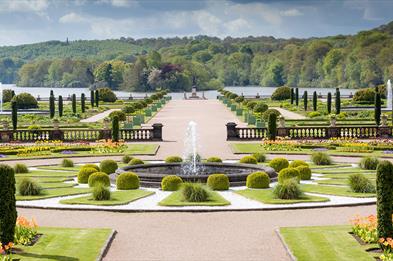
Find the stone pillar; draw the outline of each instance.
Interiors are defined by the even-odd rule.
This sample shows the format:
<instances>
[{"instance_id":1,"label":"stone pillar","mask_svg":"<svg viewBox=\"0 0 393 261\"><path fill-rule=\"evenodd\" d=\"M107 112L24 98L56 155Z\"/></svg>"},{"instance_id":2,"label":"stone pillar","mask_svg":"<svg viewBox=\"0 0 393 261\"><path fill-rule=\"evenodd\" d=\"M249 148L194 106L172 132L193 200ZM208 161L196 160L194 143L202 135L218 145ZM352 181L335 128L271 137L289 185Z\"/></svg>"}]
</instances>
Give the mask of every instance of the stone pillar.
<instances>
[{"instance_id":1,"label":"stone pillar","mask_svg":"<svg viewBox=\"0 0 393 261\"><path fill-rule=\"evenodd\" d=\"M335 127L329 126L327 130L327 138L335 138L340 137L340 128L333 126Z\"/></svg>"},{"instance_id":2,"label":"stone pillar","mask_svg":"<svg viewBox=\"0 0 393 261\"><path fill-rule=\"evenodd\" d=\"M4 131L8 131L9 129L9 122L5 120L2 121L2 126Z\"/></svg>"},{"instance_id":3,"label":"stone pillar","mask_svg":"<svg viewBox=\"0 0 393 261\"><path fill-rule=\"evenodd\" d=\"M238 138L237 132L236 129L237 124L233 122L230 122L226 124L227 130L227 140L237 140Z\"/></svg>"},{"instance_id":4,"label":"stone pillar","mask_svg":"<svg viewBox=\"0 0 393 261\"><path fill-rule=\"evenodd\" d=\"M105 118L103 122L104 122L104 130L110 130L110 126L109 128L110 123L110 119L109 118Z\"/></svg>"},{"instance_id":5,"label":"stone pillar","mask_svg":"<svg viewBox=\"0 0 393 261\"><path fill-rule=\"evenodd\" d=\"M387 122L388 118L389 117L385 114L382 114L381 117L381 127L385 127L388 126Z\"/></svg>"},{"instance_id":6,"label":"stone pillar","mask_svg":"<svg viewBox=\"0 0 393 261\"><path fill-rule=\"evenodd\" d=\"M277 136L281 137L285 137L289 136L289 134L288 130L285 126L285 119L281 114L279 117L279 125L277 129Z\"/></svg>"},{"instance_id":7,"label":"stone pillar","mask_svg":"<svg viewBox=\"0 0 393 261\"><path fill-rule=\"evenodd\" d=\"M163 139L162 132L163 124L159 123L156 123L152 125L153 129L153 140L158 141L162 141Z\"/></svg>"},{"instance_id":8,"label":"stone pillar","mask_svg":"<svg viewBox=\"0 0 393 261\"><path fill-rule=\"evenodd\" d=\"M377 132L378 137L384 138L388 138L392 136L392 132L391 128L387 126L382 126L384 127L380 126L382 127L378 127Z\"/></svg>"},{"instance_id":9,"label":"stone pillar","mask_svg":"<svg viewBox=\"0 0 393 261\"><path fill-rule=\"evenodd\" d=\"M59 125L59 120L55 119L53 121L53 130L52 130L50 139L53 140L63 140L64 138L63 131L60 130Z\"/></svg>"}]
</instances>

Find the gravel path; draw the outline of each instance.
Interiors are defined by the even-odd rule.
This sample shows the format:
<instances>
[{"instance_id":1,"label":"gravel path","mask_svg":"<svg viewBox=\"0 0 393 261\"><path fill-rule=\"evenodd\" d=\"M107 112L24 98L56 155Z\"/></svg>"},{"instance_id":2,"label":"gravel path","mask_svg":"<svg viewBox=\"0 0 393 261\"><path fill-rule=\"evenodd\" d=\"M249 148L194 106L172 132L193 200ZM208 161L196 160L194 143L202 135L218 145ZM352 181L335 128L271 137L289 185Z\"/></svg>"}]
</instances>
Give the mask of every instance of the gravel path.
<instances>
[{"instance_id":1,"label":"gravel path","mask_svg":"<svg viewBox=\"0 0 393 261\"><path fill-rule=\"evenodd\" d=\"M285 119L305 119L306 117L302 115L285 109L278 107L272 107L272 109L274 109L278 110Z\"/></svg>"},{"instance_id":2,"label":"gravel path","mask_svg":"<svg viewBox=\"0 0 393 261\"><path fill-rule=\"evenodd\" d=\"M90 117L82 120L79 122L86 123L90 123L97 122L104 119L104 118L108 117L111 112L116 111L121 109L110 109L103 112Z\"/></svg>"}]
</instances>

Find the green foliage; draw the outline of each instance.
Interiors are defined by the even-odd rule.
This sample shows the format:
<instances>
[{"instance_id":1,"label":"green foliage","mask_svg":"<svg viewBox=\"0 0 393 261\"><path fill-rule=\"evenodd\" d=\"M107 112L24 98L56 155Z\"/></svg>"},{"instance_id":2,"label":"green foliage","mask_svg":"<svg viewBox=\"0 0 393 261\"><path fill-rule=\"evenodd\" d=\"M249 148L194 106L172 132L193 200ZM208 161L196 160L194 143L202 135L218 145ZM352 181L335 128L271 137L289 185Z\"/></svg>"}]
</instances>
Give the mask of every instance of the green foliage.
<instances>
[{"instance_id":1,"label":"green foliage","mask_svg":"<svg viewBox=\"0 0 393 261\"><path fill-rule=\"evenodd\" d=\"M288 160L284 158L275 158L269 162L269 166L271 167L277 172L281 171L283 169L288 168L289 164Z\"/></svg>"},{"instance_id":2,"label":"green foliage","mask_svg":"<svg viewBox=\"0 0 393 261\"><path fill-rule=\"evenodd\" d=\"M309 164L302 160L294 160L290 162L289 167L294 168L298 167L299 166L304 166L309 167Z\"/></svg>"},{"instance_id":3,"label":"green foliage","mask_svg":"<svg viewBox=\"0 0 393 261\"><path fill-rule=\"evenodd\" d=\"M240 103L244 101L244 96L239 96L235 98L235 102Z\"/></svg>"},{"instance_id":4,"label":"green foliage","mask_svg":"<svg viewBox=\"0 0 393 261\"><path fill-rule=\"evenodd\" d=\"M99 171L95 168L89 167L82 167L78 173L78 177L77 177L79 185L80 184L87 184L88 182L89 177L94 173L98 172Z\"/></svg>"},{"instance_id":5,"label":"green foliage","mask_svg":"<svg viewBox=\"0 0 393 261\"><path fill-rule=\"evenodd\" d=\"M132 160L134 158L132 156L128 155L124 155L122 158L122 162L126 164Z\"/></svg>"},{"instance_id":6,"label":"green foliage","mask_svg":"<svg viewBox=\"0 0 393 261\"><path fill-rule=\"evenodd\" d=\"M81 112L84 113L85 113L86 105L85 107L85 102L86 98L84 93L82 93L81 96Z\"/></svg>"},{"instance_id":7,"label":"green foliage","mask_svg":"<svg viewBox=\"0 0 393 261\"><path fill-rule=\"evenodd\" d=\"M122 108L122 112L126 114L131 114L135 112L136 110L135 106L132 104L128 104L130 105L126 105Z\"/></svg>"},{"instance_id":8,"label":"green foliage","mask_svg":"<svg viewBox=\"0 0 393 261\"><path fill-rule=\"evenodd\" d=\"M114 173L117 169L118 167L118 163L117 165L116 161L110 159L106 159L106 160L101 161L99 167L102 173L103 172L109 174L110 174Z\"/></svg>"},{"instance_id":9,"label":"green foliage","mask_svg":"<svg viewBox=\"0 0 393 261\"><path fill-rule=\"evenodd\" d=\"M366 89L361 89L356 91L353 97L353 101L361 103L366 103L371 104L374 102L375 98L375 92L374 88L364 88Z\"/></svg>"},{"instance_id":10,"label":"green foliage","mask_svg":"<svg viewBox=\"0 0 393 261\"><path fill-rule=\"evenodd\" d=\"M375 122L378 127L380 125L381 117L381 105L382 107L381 95L377 92L375 95L375 99L374 116Z\"/></svg>"},{"instance_id":11,"label":"green foliage","mask_svg":"<svg viewBox=\"0 0 393 261\"><path fill-rule=\"evenodd\" d=\"M317 107L318 100L317 93L315 90L313 93L313 111L317 111L318 108Z\"/></svg>"},{"instance_id":12,"label":"green foliage","mask_svg":"<svg viewBox=\"0 0 393 261\"><path fill-rule=\"evenodd\" d=\"M182 178L178 176L174 175L170 175L163 177L163 178L161 182L161 189L164 191L177 191L181 186L183 182Z\"/></svg>"},{"instance_id":13,"label":"green foliage","mask_svg":"<svg viewBox=\"0 0 393 261\"><path fill-rule=\"evenodd\" d=\"M353 174L349 176L348 183L352 191L356 193L375 193L376 189L375 187L370 180L366 178L364 174Z\"/></svg>"},{"instance_id":14,"label":"green foliage","mask_svg":"<svg viewBox=\"0 0 393 261\"><path fill-rule=\"evenodd\" d=\"M256 158L252 156L245 156L241 158L239 162L245 164L256 164L258 163Z\"/></svg>"},{"instance_id":15,"label":"green foliage","mask_svg":"<svg viewBox=\"0 0 393 261\"><path fill-rule=\"evenodd\" d=\"M91 90L90 93L90 104L92 108L95 106L95 103L94 90Z\"/></svg>"},{"instance_id":16,"label":"green foliage","mask_svg":"<svg viewBox=\"0 0 393 261\"><path fill-rule=\"evenodd\" d=\"M21 180L18 185L18 191L19 195L24 196L36 196L41 194L42 189L40 185L35 181L33 179L29 178L26 177Z\"/></svg>"},{"instance_id":17,"label":"green foliage","mask_svg":"<svg viewBox=\"0 0 393 261\"><path fill-rule=\"evenodd\" d=\"M279 183L283 183L283 181L289 179L296 178L299 183L300 179L301 179L299 170L295 168L288 168L281 169L278 175L278 181Z\"/></svg>"},{"instance_id":18,"label":"green foliage","mask_svg":"<svg viewBox=\"0 0 393 261\"><path fill-rule=\"evenodd\" d=\"M72 113L75 114L77 113L77 106L76 95L74 94L72 94Z\"/></svg>"},{"instance_id":19,"label":"green foliage","mask_svg":"<svg viewBox=\"0 0 393 261\"><path fill-rule=\"evenodd\" d=\"M267 135L269 140L274 140L276 139L277 131L277 115L274 113L270 113L269 116L268 120L268 124Z\"/></svg>"},{"instance_id":20,"label":"green foliage","mask_svg":"<svg viewBox=\"0 0 393 261\"><path fill-rule=\"evenodd\" d=\"M181 157L177 156L170 156L165 159L165 163L179 163L183 161L183 159Z\"/></svg>"},{"instance_id":21,"label":"green foliage","mask_svg":"<svg viewBox=\"0 0 393 261\"><path fill-rule=\"evenodd\" d=\"M376 190L377 192L377 217L378 223L377 228L378 234L378 238L384 238L393 237L393 226L392 222L393 204L392 205L393 199L393 164L390 162L385 160L380 163L377 168Z\"/></svg>"},{"instance_id":22,"label":"green foliage","mask_svg":"<svg viewBox=\"0 0 393 261\"><path fill-rule=\"evenodd\" d=\"M99 201L110 200L111 196L111 192L110 192L109 188L101 184L99 184L93 188L93 190L92 195L94 200Z\"/></svg>"},{"instance_id":23,"label":"green foliage","mask_svg":"<svg viewBox=\"0 0 393 261\"><path fill-rule=\"evenodd\" d=\"M256 153L254 153L250 156L252 156L256 159L258 163L261 163L266 161L266 155L262 153L258 152Z\"/></svg>"},{"instance_id":24,"label":"green foliage","mask_svg":"<svg viewBox=\"0 0 393 261\"><path fill-rule=\"evenodd\" d=\"M83 165L81 169L84 168L92 168L96 169L97 172L101 171L100 170L99 166L95 164L89 163L84 165Z\"/></svg>"},{"instance_id":25,"label":"green foliage","mask_svg":"<svg viewBox=\"0 0 393 261\"><path fill-rule=\"evenodd\" d=\"M295 88L295 101L297 107L299 104L299 89L297 88Z\"/></svg>"},{"instance_id":26,"label":"green foliage","mask_svg":"<svg viewBox=\"0 0 393 261\"><path fill-rule=\"evenodd\" d=\"M52 94L49 98L49 104L50 118L53 118L55 115L55 99L53 95Z\"/></svg>"},{"instance_id":27,"label":"green foliage","mask_svg":"<svg viewBox=\"0 0 393 261\"><path fill-rule=\"evenodd\" d=\"M323 152L313 152L311 156L311 161L316 165L330 165L332 164L332 160L328 154Z\"/></svg>"},{"instance_id":28,"label":"green foliage","mask_svg":"<svg viewBox=\"0 0 393 261\"><path fill-rule=\"evenodd\" d=\"M28 168L25 164L21 163L17 163L16 165L15 163L14 169L15 173L27 173L29 172Z\"/></svg>"},{"instance_id":29,"label":"green foliage","mask_svg":"<svg viewBox=\"0 0 393 261\"><path fill-rule=\"evenodd\" d=\"M335 101L336 113L337 115L340 114L341 110L341 98L339 88L336 89Z\"/></svg>"},{"instance_id":30,"label":"green foliage","mask_svg":"<svg viewBox=\"0 0 393 261\"><path fill-rule=\"evenodd\" d=\"M257 104L257 102L255 101L251 101L249 102L248 102L246 106L249 110L253 110L254 108Z\"/></svg>"},{"instance_id":31,"label":"green foliage","mask_svg":"<svg viewBox=\"0 0 393 261\"><path fill-rule=\"evenodd\" d=\"M367 156L362 158L359 164L360 168L368 170L376 170L379 163L379 162L378 158L374 157L371 157Z\"/></svg>"},{"instance_id":32,"label":"green foliage","mask_svg":"<svg viewBox=\"0 0 393 261\"><path fill-rule=\"evenodd\" d=\"M135 158L131 160L128 164L129 165L140 165L145 163L141 160L137 158Z\"/></svg>"},{"instance_id":33,"label":"green foliage","mask_svg":"<svg viewBox=\"0 0 393 261\"><path fill-rule=\"evenodd\" d=\"M222 163L222 159L218 157L210 157L206 159L206 162L212 162L215 163L213 162L218 163Z\"/></svg>"},{"instance_id":34,"label":"green foliage","mask_svg":"<svg viewBox=\"0 0 393 261\"><path fill-rule=\"evenodd\" d=\"M38 103L37 101L31 94L27 93L21 93L13 97L11 101L12 101L16 102L18 109L29 109L38 108Z\"/></svg>"},{"instance_id":35,"label":"green foliage","mask_svg":"<svg viewBox=\"0 0 393 261\"><path fill-rule=\"evenodd\" d=\"M227 175L223 174L211 174L210 176L209 174L207 181L207 185L213 190L228 190L230 185L229 179Z\"/></svg>"},{"instance_id":36,"label":"green foliage","mask_svg":"<svg viewBox=\"0 0 393 261\"><path fill-rule=\"evenodd\" d=\"M184 200L188 202L203 202L207 201L209 196L209 192L204 188L202 184L196 183L184 183L182 186L181 190L182 194Z\"/></svg>"},{"instance_id":37,"label":"green foliage","mask_svg":"<svg viewBox=\"0 0 393 261\"><path fill-rule=\"evenodd\" d=\"M4 94L2 94L3 96L3 100L4 104L6 102L10 102L15 94L13 90L9 89L4 89L2 93Z\"/></svg>"},{"instance_id":38,"label":"green foliage","mask_svg":"<svg viewBox=\"0 0 393 261\"><path fill-rule=\"evenodd\" d=\"M95 105L98 109L99 105L100 98L99 91L97 90L95 90L95 99L94 99L95 101Z\"/></svg>"},{"instance_id":39,"label":"green foliage","mask_svg":"<svg viewBox=\"0 0 393 261\"><path fill-rule=\"evenodd\" d=\"M15 183L15 174L13 169L9 166L4 164L0 164L0 200L1 204L0 211L0 241L3 245L7 245L10 242L14 242L15 225L16 223L17 215L15 193L16 192Z\"/></svg>"},{"instance_id":40,"label":"green foliage","mask_svg":"<svg viewBox=\"0 0 393 261\"><path fill-rule=\"evenodd\" d=\"M263 113L267 111L268 109L268 105L262 102L259 102L254 106L253 111L256 113Z\"/></svg>"},{"instance_id":41,"label":"green foliage","mask_svg":"<svg viewBox=\"0 0 393 261\"><path fill-rule=\"evenodd\" d=\"M132 172L124 172L119 175L116 180L116 185L118 190L127 190L138 189L140 185L140 181L138 175Z\"/></svg>"},{"instance_id":42,"label":"green foliage","mask_svg":"<svg viewBox=\"0 0 393 261\"><path fill-rule=\"evenodd\" d=\"M332 102L332 96L330 92L329 92L327 96L327 110L328 114L331 114Z\"/></svg>"},{"instance_id":43,"label":"green foliage","mask_svg":"<svg viewBox=\"0 0 393 261\"><path fill-rule=\"evenodd\" d=\"M12 101L11 103L12 113L11 118L12 116L12 124L14 132L16 130L17 130L18 114L17 112L18 108L17 103L16 101Z\"/></svg>"},{"instance_id":44,"label":"green foliage","mask_svg":"<svg viewBox=\"0 0 393 261\"><path fill-rule=\"evenodd\" d=\"M293 105L295 100L295 95L294 88L291 88L290 97L291 105Z\"/></svg>"},{"instance_id":45,"label":"green foliage","mask_svg":"<svg viewBox=\"0 0 393 261\"><path fill-rule=\"evenodd\" d=\"M307 111L308 107L308 95L307 91L304 91L303 98L304 110Z\"/></svg>"},{"instance_id":46,"label":"green foliage","mask_svg":"<svg viewBox=\"0 0 393 261\"><path fill-rule=\"evenodd\" d=\"M62 117L63 115L63 100L62 96L59 96L58 101L58 105L59 117Z\"/></svg>"},{"instance_id":47,"label":"green foliage","mask_svg":"<svg viewBox=\"0 0 393 261\"><path fill-rule=\"evenodd\" d=\"M63 159L61 165L63 167L74 167L74 164L72 160L70 159Z\"/></svg>"},{"instance_id":48,"label":"green foliage","mask_svg":"<svg viewBox=\"0 0 393 261\"><path fill-rule=\"evenodd\" d=\"M293 179L287 179L282 182L283 183L278 183L274 188L273 193L276 198L283 199L300 199L303 194L299 186L296 178L291 178Z\"/></svg>"},{"instance_id":49,"label":"green foliage","mask_svg":"<svg viewBox=\"0 0 393 261\"><path fill-rule=\"evenodd\" d=\"M286 86L284 86L276 88L271 97L272 100L277 100L281 101L282 100L286 100L291 98L291 94L292 90L291 88ZM292 99L291 102L292 103L293 103Z\"/></svg>"},{"instance_id":50,"label":"green foliage","mask_svg":"<svg viewBox=\"0 0 393 261\"><path fill-rule=\"evenodd\" d=\"M118 99L117 98L115 94L111 89L107 88L100 88L99 90L98 88L99 96L99 100L106 102L114 102Z\"/></svg>"},{"instance_id":51,"label":"green foliage","mask_svg":"<svg viewBox=\"0 0 393 261\"><path fill-rule=\"evenodd\" d=\"M249 188L260 189L265 188L269 188L270 180L270 178L267 173L263 172L255 172L248 175L246 181L246 186Z\"/></svg>"},{"instance_id":52,"label":"green foliage","mask_svg":"<svg viewBox=\"0 0 393 261\"><path fill-rule=\"evenodd\" d=\"M304 165L300 165L294 168L299 171L300 175L300 179L303 180L310 180L312 175L312 171L311 170L308 166Z\"/></svg>"},{"instance_id":53,"label":"green foliage","mask_svg":"<svg viewBox=\"0 0 393 261\"><path fill-rule=\"evenodd\" d=\"M126 114L122 111L112 111L109 115L109 117L112 121L116 115L117 116L120 122L121 121L125 121L126 119Z\"/></svg>"},{"instance_id":54,"label":"green foliage","mask_svg":"<svg viewBox=\"0 0 393 261\"><path fill-rule=\"evenodd\" d=\"M268 110L264 112L262 118L263 116L264 121L266 121L266 123L269 119L269 115L271 114L275 114L277 118L281 115L279 111L275 109L268 109Z\"/></svg>"},{"instance_id":55,"label":"green foliage","mask_svg":"<svg viewBox=\"0 0 393 261\"><path fill-rule=\"evenodd\" d=\"M95 172L89 176L88 181L89 187L94 187L100 184L104 186L109 187L110 185L110 180L108 174L103 172Z\"/></svg>"},{"instance_id":56,"label":"green foliage","mask_svg":"<svg viewBox=\"0 0 393 261\"><path fill-rule=\"evenodd\" d=\"M111 133L113 142L114 141L119 141L119 117L116 115L115 115L112 120L112 131Z\"/></svg>"}]
</instances>

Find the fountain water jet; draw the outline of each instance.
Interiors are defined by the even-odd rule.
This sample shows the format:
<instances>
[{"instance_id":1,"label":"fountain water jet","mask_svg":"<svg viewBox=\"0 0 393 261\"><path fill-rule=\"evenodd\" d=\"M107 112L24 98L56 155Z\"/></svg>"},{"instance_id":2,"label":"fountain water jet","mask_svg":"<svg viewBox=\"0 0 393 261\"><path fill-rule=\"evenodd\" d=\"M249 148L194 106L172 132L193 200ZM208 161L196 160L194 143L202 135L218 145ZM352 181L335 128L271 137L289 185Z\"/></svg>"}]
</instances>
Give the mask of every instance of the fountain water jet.
<instances>
[{"instance_id":1,"label":"fountain water jet","mask_svg":"<svg viewBox=\"0 0 393 261\"><path fill-rule=\"evenodd\" d=\"M197 175L200 170L202 166L199 162L200 161L200 157L198 154L197 130L197 124L193 121L189 121L184 142L185 151L184 149L183 159L184 163L182 168L184 174L193 175Z\"/></svg>"}]
</instances>

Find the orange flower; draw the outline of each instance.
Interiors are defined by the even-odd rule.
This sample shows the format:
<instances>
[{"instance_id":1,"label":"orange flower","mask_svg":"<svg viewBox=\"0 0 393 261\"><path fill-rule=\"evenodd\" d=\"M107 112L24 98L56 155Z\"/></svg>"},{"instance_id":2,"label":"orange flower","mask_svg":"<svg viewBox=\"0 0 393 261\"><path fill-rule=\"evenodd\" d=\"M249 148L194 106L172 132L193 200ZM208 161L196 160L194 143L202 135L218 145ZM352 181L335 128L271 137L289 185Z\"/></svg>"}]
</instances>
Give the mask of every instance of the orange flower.
<instances>
[{"instance_id":1,"label":"orange flower","mask_svg":"<svg viewBox=\"0 0 393 261\"><path fill-rule=\"evenodd\" d=\"M378 242L382 244L383 242L384 244L385 239L384 238L380 238Z\"/></svg>"}]
</instances>

